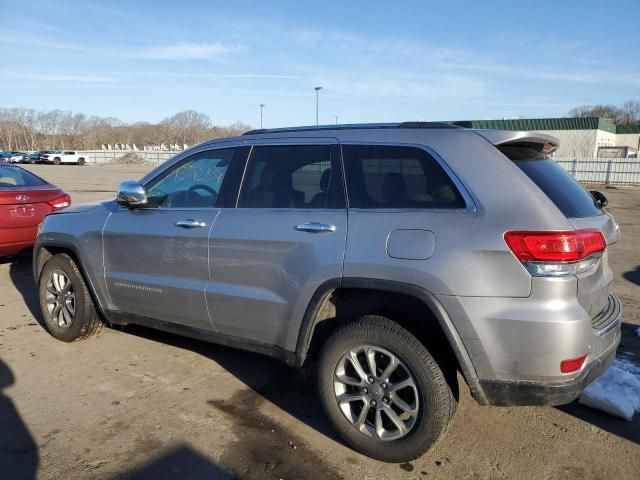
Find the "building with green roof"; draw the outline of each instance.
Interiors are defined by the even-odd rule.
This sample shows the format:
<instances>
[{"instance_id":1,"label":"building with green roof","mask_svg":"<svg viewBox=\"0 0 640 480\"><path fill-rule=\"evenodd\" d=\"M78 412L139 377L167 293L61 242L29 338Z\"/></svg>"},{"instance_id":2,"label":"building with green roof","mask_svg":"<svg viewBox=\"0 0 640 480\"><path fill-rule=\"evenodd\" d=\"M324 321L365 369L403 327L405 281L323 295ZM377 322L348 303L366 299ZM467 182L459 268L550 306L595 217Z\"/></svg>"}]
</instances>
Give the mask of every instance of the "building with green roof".
<instances>
[{"instance_id":1,"label":"building with green roof","mask_svg":"<svg viewBox=\"0 0 640 480\"><path fill-rule=\"evenodd\" d=\"M640 151L640 125L617 125L609 119L596 117L572 118L562 117L560 118L517 119L487 120L473 120L464 122L473 128L535 131L551 135L560 140L560 146L555 155L556 157L589 158L597 157L599 149L603 151L604 147L628 147L619 151Z\"/></svg>"}]
</instances>

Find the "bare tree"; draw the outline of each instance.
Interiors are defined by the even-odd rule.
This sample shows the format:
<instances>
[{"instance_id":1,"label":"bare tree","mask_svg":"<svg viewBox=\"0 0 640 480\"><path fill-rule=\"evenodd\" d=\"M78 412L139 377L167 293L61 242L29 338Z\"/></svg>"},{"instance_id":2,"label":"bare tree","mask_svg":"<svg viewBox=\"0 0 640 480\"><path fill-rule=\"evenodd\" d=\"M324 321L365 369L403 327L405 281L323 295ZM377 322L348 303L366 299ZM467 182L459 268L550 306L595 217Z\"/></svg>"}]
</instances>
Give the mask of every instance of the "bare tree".
<instances>
[{"instance_id":1,"label":"bare tree","mask_svg":"<svg viewBox=\"0 0 640 480\"><path fill-rule=\"evenodd\" d=\"M239 134L251 128L239 122L227 127L213 126L210 118L207 114L190 110L180 112L156 124L145 122L127 124L113 117L105 118L59 110L40 112L32 109L16 108L0 108L0 149L17 150L59 149L63 148L86 149L95 149L108 144L135 144L140 147L144 145L192 145L208 139Z\"/></svg>"},{"instance_id":2,"label":"bare tree","mask_svg":"<svg viewBox=\"0 0 640 480\"><path fill-rule=\"evenodd\" d=\"M640 123L640 100L629 100L623 103L622 107L618 107L614 105L606 105L602 104L577 106L568 112L569 116L574 117L601 117L611 119L617 124L627 125Z\"/></svg>"},{"instance_id":3,"label":"bare tree","mask_svg":"<svg viewBox=\"0 0 640 480\"><path fill-rule=\"evenodd\" d=\"M171 143L186 144L190 145L201 142L206 139L206 134L211 127L211 120L207 114L202 113L191 110L187 110L178 113L162 121L161 124L165 126Z\"/></svg>"},{"instance_id":4,"label":"bare tree","mask_svg":"<svg viewBox=\"0 0 640 480\"><path fill-rule=\"evenodd\" d=\"M622 110L621 114L620 123L627 125L636 124L640 124L640 100L629 100L624 102L621 109Z\"/></svg>"}]
</instances>

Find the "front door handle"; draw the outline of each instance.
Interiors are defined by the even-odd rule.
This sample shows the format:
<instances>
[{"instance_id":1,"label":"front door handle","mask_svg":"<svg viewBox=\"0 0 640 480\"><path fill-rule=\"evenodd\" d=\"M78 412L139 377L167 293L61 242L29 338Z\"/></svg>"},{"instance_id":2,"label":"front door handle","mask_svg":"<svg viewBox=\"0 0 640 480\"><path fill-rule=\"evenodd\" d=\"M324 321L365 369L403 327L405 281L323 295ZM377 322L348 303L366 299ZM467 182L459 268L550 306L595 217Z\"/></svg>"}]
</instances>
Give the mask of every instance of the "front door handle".
<instances>
[{"instance_id":1,"label":"front door handle","mask_svg":"<svg viewBox=\"0 0 640 480\"><path fill-rule=\"evenodd\" d=\"M295 226L296 230L305 232L314 233L321 233L334 232L337 230L335 225L319 223L315 222L310 222L308 223L300 224Z\"/></svg>"},{"instance_id":2,"label":"front door handle","mask_svg":"<svg viewBox=\"0 0 640 480\"><path fill-rule=\"evenodd\" d=\"M206 223L204 222L191 219L187 219L185 220L181 220L176 222L175 224L177 227L189 229L206 227Z\"/></svg>"}]
</instances>

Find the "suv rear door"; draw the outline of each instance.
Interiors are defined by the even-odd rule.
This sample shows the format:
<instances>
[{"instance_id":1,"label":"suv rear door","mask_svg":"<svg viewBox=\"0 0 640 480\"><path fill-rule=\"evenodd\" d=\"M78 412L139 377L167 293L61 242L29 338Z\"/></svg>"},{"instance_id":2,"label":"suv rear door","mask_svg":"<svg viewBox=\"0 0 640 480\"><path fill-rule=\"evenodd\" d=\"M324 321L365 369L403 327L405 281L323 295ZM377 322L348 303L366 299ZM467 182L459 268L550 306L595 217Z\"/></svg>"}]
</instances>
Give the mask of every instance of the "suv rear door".
<instances>
[{"instance_id":1,"label":"suv rear door","mask_svg":"<svg viewBox=\"0 0 640 480\"><path fill-rule=\"evenodd\" d=\"M245 171L237 208L222 209L211 234L212 253L210 259L212 278L206 294L214 326L222 333L288 349L294 349L301 320L312 297L320 285L330 279L339 281L342 273L347 221L338 144L335 139L313 139L304 140L255 140Z\"/></svg>"}]
</instances>

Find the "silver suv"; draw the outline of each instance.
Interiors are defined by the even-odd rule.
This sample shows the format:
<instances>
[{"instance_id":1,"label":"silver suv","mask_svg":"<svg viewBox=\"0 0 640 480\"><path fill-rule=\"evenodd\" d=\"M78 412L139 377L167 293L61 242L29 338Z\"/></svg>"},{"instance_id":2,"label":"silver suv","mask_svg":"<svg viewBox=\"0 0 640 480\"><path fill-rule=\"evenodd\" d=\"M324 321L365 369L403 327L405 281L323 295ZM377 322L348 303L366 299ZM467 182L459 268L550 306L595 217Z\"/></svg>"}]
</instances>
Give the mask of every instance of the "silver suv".
<instances>
[{"instance_id":1,"label":"silver suv","mask_svg":"<svg viewBox=\"0 0 640 480\"><path fill-rule=\"evenodd\" d=\"M465 129L452 124L404 123L250 131L241 137L209 141L177 156L136 182L122 182L116 200L77 206L46 216L34 250L34 272L46 325L53 336L65 342L90 337L104 324L139 324L278 357L293 367L315 367L320 398L329 420L348 444L369 456L391 462L411 461L435 444L453 418L457 400L457 372L461 372L474 398L482 405L555 405L571 402L611 363L620 339L621 304L611 291L612 274L608 262L608 246L619 240L618 225L604 209L606 198L598 192L588 192L547 156L557 148L557 140L538 133Z\"/></svg>"}]
</instances>

